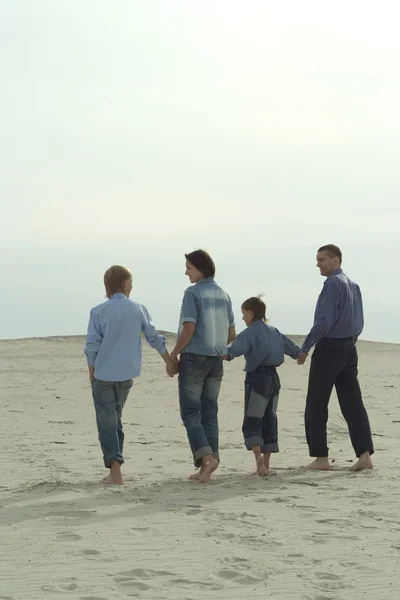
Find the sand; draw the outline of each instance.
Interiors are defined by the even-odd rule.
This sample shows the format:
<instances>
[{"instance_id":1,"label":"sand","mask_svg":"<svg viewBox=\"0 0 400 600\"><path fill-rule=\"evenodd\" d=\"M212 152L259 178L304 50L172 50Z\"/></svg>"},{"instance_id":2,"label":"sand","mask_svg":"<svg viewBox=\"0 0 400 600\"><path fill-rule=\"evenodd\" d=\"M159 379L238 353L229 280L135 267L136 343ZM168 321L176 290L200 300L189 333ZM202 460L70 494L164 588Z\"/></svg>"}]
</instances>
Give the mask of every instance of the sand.
<instances>
[{"instance_id":1,"label":"sand","mask_svg":"<svg viewBox=\"0 0 400 600\"><path fill-rule=\"evenodd\" d=\"M177 380L166 378L160 357L145 344L142 377L135 382L124 413L126 440L125 488L106 488L98 483L105 473L98 444L91 395L83 353L84 337L11 340L0 342L1 370L1 393L0 558L0 600L102 600L139 598L157 600L261 598L279 600L387 600L398 597L400 548L399 469L400 431L400 345L359 342L360 377L376 444L375 471L355 474L347 470L354 456L335 395L330 404L329 441L335 469L327 473L302 471L301 466L309 462L303 429L303 414L308 367L299 367L290 359L279 369L283 386L279 408L281 453L272 461L278 475L264 480L253 475L253 456L244 449L241 434L243 379L241 358L227 365L220 400L221 454L222 464L211 486L186 481L193 468L177 404Z\"/></svg>"}]
</instances>

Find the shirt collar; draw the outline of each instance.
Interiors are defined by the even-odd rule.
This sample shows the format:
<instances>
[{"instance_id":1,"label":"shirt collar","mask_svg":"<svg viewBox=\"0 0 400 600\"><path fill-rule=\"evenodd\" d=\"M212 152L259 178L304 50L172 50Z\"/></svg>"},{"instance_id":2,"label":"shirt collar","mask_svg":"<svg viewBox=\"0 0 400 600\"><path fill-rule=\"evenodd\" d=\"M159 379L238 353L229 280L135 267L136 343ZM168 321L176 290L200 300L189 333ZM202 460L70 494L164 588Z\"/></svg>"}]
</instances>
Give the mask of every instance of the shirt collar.
<instances>
[{"instance_id":1,"label":"shirt collar","mask_svg":"<svg viewBox=\"0 0 400 600\"><path fill-rule=\"evenodd\" d=\"M213 277L208 277L206 278L204 277L202 278L195 283L199 284L209 282L215 281Z\"/></svg>"},{"instance_id":2,"label":"shirt collar","mask_svg":"<svg viewBox=\"0 0 400 600\"><path fill-rule=\"evenodd\" d=\"M337 268L339 269L334 270L331 274L330 276L337 275L343 273L342 269L341 268Z\"/></svg>"},{"instance_id":3,"label":"shirt collar","mask_svg":"<svg viewBox=\"0 0 400 600\"><path fill-rule=\"evenodd\" d=\"M114 293L111 297L110 299L119 298L126 298L126 295L123 293Z\"/></svg>"}]
</instances>

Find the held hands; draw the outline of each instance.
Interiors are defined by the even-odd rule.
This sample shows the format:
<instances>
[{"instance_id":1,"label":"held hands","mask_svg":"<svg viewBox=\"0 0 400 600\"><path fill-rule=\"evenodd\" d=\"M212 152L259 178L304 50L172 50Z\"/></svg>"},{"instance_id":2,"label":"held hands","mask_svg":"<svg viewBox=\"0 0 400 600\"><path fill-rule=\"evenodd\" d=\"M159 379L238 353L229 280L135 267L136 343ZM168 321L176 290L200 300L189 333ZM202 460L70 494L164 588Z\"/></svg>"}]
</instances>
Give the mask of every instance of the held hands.
<instances>
[{"instance_id":1,"label":"held hands","mask_svg":"<svg viewBox=\"0 0 400 600\"><path fill-rule=\"evenodd\" d=\"M171 354L166 362L166 371L169 377L173 377L178 373L179 369L179 362L176 356L172 353Z\"/></svg>"},{"instance_id":2,"label":"held hands","mask_svg":"<svg viewBox=\"0 0 400 600\"><path fill-rule=\"evenodd\" d=\"M303 365L307 359L308 353L304 352L302 352L298 355L297 360L297 364L299 365Z\"/></svg>"}]
</instances>

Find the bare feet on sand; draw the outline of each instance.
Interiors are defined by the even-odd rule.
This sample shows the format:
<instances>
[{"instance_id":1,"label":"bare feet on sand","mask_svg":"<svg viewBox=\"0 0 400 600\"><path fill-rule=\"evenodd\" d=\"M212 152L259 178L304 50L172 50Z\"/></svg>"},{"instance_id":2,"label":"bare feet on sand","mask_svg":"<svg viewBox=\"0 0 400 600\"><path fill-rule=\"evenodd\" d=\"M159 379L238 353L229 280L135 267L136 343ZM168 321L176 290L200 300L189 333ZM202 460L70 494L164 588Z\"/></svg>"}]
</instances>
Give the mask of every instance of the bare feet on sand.
<instances>
[{"instance_id":1,"label":"bare feet on sand","mask_svg":"<svg viewBox=\"0 0 400 600\"><path fill-rule=\"evenodd\" d=\"M310 470L317 470L326 471L331 469L329 461L327 457L317 457L313 462L309 464L306 468Z\"/></svg>"},{"instance_id":2,"label":"bare feet on sand","mask_svg":"<svg viewBox=\"0 0 400 600\"><path fill-rule=\"evenodd\" d=\"M366 452L362 454L361 455L356 463L350 467L351 472L352 471L358 471L366 469L373 469L373 464L369 452Z\"/></svg>"},{"instance_id":3,"label":"bare feet on sand","mask_svg":"<svg viewBox=\"0 0 400 600\"><path fill-rule=\"evenodd\" d=\"M199 480L200 477L202 473L203 469L203 467L201 467L199 471L196 472L189 476L189 479L192 480Z\"/></svg>"},{"instance_id":4,"label":"bare feet on sand","mask_svg":"<svg viewBox=\"0 0 400 600\"><path fill-rule=\"evenodd\" d=\"M261 454L256 460L257 468L257 472L258 476L262 477L266 477L270 475L270 472L268 467L267 469L264 463L264 458Z\"/></svg>"},{"instance_id":5,"label":"bare feet on sand","mask_svg":"<svg viewBox=\"0 0 400 600\"><path fill-rule=\"evenodd\" d=\"M107 485L123 485L124 482L123 482L120 463L114 460L110 468L110 474L102 480L103 483Z\"/></svg>"},{"instance_id":6,"label":"bare feet on sand","mask_svg":"<svg viewBox=\"0 0 400 600\"><path fill-rule=\"evenodd\" d=\"M214 471L218 468L219 464L217 460L213 457L203 460L203 463L197 478L194 478L200 483L209 483L212 475Z\"/></svg>"}]
</instances>

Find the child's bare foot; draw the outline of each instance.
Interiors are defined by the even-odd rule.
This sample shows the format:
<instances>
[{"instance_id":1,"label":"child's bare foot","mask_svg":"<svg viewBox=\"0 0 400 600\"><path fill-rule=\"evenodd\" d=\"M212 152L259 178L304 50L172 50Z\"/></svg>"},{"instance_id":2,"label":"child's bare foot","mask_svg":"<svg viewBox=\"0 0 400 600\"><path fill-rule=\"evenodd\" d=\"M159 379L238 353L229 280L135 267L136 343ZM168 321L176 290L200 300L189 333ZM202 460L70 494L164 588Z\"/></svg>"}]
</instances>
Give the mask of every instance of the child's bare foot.
<instances>
[{"instance_id":1,"label":"child's bare foot","mask_svg":"<svg viewBox=\"0 0 400 600\"><path fill-rule=\"evenodd\" d=\"M325 471L330 470L330 465L329 461L327 457L317 457L313 462L309 464L306 468L310 470L320 470Z\"/></svg>"},{"instance_id":2,"label":"child's bare foot","mask_svg":"<svg viewBox=\"0 0 400 600\"><path fill-rule=\"evenodd\" d=\"M209 483L211 479L213 472L218 468L219 464L217 460L213 456L203 463L197 481L200 483Z\"/></svg>"},{"instance_id":3,"label":"child's bare foot","mask_svg":"<svg viewBox=\"0 0 400 600\"><path fill-rule=\"evenodd\" d=\"M258 457L256 461L257 465L257 472L258 476L262 477L266 477L270 474L269 469L266 468L264 463L264 459L262 455Z\"/></svg>"},{"instance_id":4,"label":"child's bare foot","mask_svg":"<svg viewBox=\"0 0 400 600\"><path fill-rule=\"evenodd\" d=\"M366 469L373 469L373 464L369 452L366 452L362 454L361 455L356 463L350 467L351 472L352 471L358 471Z\"/></svg>"}]
</instances>

